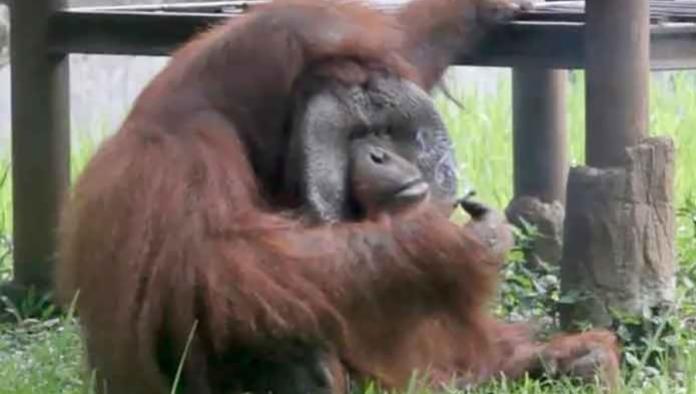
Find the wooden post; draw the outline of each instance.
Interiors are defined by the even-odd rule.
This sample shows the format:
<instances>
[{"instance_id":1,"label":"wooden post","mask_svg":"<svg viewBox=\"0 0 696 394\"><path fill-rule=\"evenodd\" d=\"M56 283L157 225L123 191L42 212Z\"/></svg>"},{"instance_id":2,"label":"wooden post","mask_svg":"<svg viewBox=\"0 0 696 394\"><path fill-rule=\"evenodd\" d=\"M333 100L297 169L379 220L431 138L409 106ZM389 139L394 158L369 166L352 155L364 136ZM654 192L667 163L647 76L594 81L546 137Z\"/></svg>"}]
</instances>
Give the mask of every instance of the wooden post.
<instances>
[{"instance_id":1,"label":"wooden post","mask_svg":"<svg viewBox=\"0 0 696 394\"><path fill-rule=\"evenodd\" d=\"M568 171L568 144L566 110L567 71L538 68L513 68L513 151L514 197L519 198L525 196L537 198L543 203L550 204L557 201L564 205L566 198L566 187ZM559 0L546 0L550 2Z\"/></svg>"},{"instance_id":2,"label":"wooden post","mask_svg":"<svg viewBox=\"0 0 696 394\"><path fill-rule=\"evenodd\" d=\"M649 45L650 41L649 18L649 0L587 0L586 5L586 146L586 161L589 166L601 168L621 164L627 147L633 146L647 136L649 95Z\"/></svg>"},{"instance_id":3,"label":"wooden post","mask_svg":"<svg viewBox=\"0 0 696 394\"><path fill-rule=\"evenodd\" d=\"M34 287L40 290L48 290L51 284L52 264L56 242L55 234L60 203L69 182L69 69L67 56L48 54L48 20L54 11L67 5L65 0L22 0L13 2L11 10L12 138L13 211L14 219L14 284L22 288Z\"/></svg>"},{"instance_id":4,"label":"wooden post","mask_svg":"<svg viewBox=\"0 0 696 394\"><path fill-rule=\"evenodd\" d=\"M538 232L531 249L527 250L526 261L533 266L540 262L559 263L562 253L562 237L568 168L568 149L566 113L566 97L567 71L542 68L518 67L513 70L513 160L514 198L507 207L506 213L509 221L523 229L525 224L534 225Z\"/></svg>"},{"instance_id":5,"label":"wooden post","mask_svg":"<svg viewBox=\"0 0 696 394\"><path fill-rule=\"evenodd\" d=\"M538 232L531 249L527 250L526 261L533 266L541 262L556 264L560 261L562 254L562 238L567 177L568 173L566 111L566 97L567 71L526 67L513 69L513 147L514 198L507 207L506 214L509 221L522 229L527 224L534 225Z\"/></svg>"},{"instance_id":6,"label":"wooden post","mask_svg":"<svg viewBox=\"0 0 696 394\"><path fill-rule=\"evenodd\" d=\"M515 68L513 72L513 115L514 153L514 191L515 197L529 196L538 198L545 203L559 202L565 203L566 184L568 168L568 157L566 117L566 94L567 74L566 70L555 70L535 68Z\"/></svg>"}]
</instances>

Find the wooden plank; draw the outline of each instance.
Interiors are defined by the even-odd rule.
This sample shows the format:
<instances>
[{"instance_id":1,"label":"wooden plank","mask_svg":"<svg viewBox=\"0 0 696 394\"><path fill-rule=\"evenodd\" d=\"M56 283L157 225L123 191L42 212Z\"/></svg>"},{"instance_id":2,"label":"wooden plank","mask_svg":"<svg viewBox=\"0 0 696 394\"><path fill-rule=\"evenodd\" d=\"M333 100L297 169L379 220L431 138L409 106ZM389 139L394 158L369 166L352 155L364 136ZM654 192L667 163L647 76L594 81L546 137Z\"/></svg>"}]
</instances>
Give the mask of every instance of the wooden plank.
<instances>
[{"instance_id":1,"label":"wooden plank","mask_svg":"<svg viewBox=\"0 0 696 394\"><path fill-rule=\"evenodd\" d=\"M533 21L568 21L583 22L585 19L585 1L561 1L559 2L550 2L537 4L534 9L523 13L518 18L518 20ZM650 9L651 21L655 23L659 23L663 21L696 21L696 1L690 0L650 0Z\"/></svg>"},{"instance_id":2,"label":"wooden plank","mask_svg":"<svg viewBox=\"0 0 696 394\"><path fill-rule=\"evenodd\" d=\"M59 11L52 18L51 36L53 40L51 50L55 53L69 53L166 56L198 32L203 31L212 24L226 21L229 16L210 14L180 13L122 12L91 11Z\"/></svg>"},{"instance_id":3,"label":"wooden plank","mask_svg":"<svg viewBox=\"0 0 696 394\"><path fill-rule=\"evenodd\" d=\"M223 1L196 2L196 3L187 2L160 4L83 7L73 8L82 11L114 11L131 12L136 11L194 13L202 12L216 14L222 13L233 14L241 14L257 5L266 3L270 0L229 0ZM583 22L585 18L585 1L559 1L547 0L547 2L537 3L532 10L525 11L518 15L517 20L530 21L554 21L558 22L565 21ZM650 0L651 20L656 23L663 21L687 21L696 22L696 0ZM408 0L371 0L367 2L377 9L388 12L395 11L405 4Z\"/></svg>"},{"instance_id":4,"label":"wooden plank","mask_svg":"<svg viewBox=\"0 0 696 394\"><path fill-rule=\"evenodd\" d=\"M131 12L61 11L56 13L52 21L51 38L51 50L55 53L109 54L167 56L177 47L196 33L205 29L214 23L220 23L230 17L222 14ZM563 22L520 22L508 24L490 36L476 53L458 58L453 64L500 67L534 67L568 69L584 67L584 27L583 23ZM677 25L653 26L653 44L664 48L654 48L652 60L653 69L693 68L696 63L696 25Z\"/></svg>"},{"instance_id":5,"label":"wooden plank","mask_svg":"<svg viewBox=\"0 0 696 394\"><path fill-rule=\"evenodd\" d=\"M221 1L199 2L186 2L158 4L130 5L73 7L71 10L80 11L115 11L132 12L136 11L190 13L199 13L203 12L212 13L230 12L230 10L242 9L243 10L258 4L268 3L268 0L237 0L235 1Z\"/></svg>"},{"instance_id":6,"label":"wooden plank","mask_svg":"<svg viewBox=\"0 0 696 394\"><path fill-rule=\"evenodd\" d=\"M462 65L500 67L537 67L555 69L585 69L585 24L575 22L513 22L490 36L477 52L457 59L453 64ZM652 70L672 70L696 68L696 25L688 23L670 23L651 27L650 42L650 66Z\"/></svg>"},{"instance_id":7,"label":"wooden plank","mask_svg":"<svg viewBox=\"0 0 696 394\"><path fill-rule=\"evenodd\" d=\"M10 9L12 29L11 39L12 109L12 149L14 236L14 283L22 287L36 287L42 290L50 288L52 280L52 263L56 244L55 233L60 205L69 181L69 67L66 55L56 53L48 54L48 27L49 17L55 10L65 6L65 0L15 1Z\"/></svg>"},{"instance_id":8,"label":"wooden plank","mask_svg":"<svg viewBox=\"0 0 696 394\"><path fill-rule=\"evenodd\" d=\"M650 58L654 69L666 70L677 69L696 69L696 26L688 23L672 23L667 24L660 28L654 28L651 37Z\"/></svg>"},{"instance_id":9,"label":"wooden plank","mask_svg":"<svg viewBox=\"0 0 696 394\"><path fill-rule=\"evenodd\" d=\"M495 67L537 67L555 69L575 68L582 67L583 59L583 25L579 23L555 22L515 22L504 26L487 37L484 43L480 44L477 51L469 55L463 56L455 60L454 65L490 66Z\"/></svg>"}]
</instances>

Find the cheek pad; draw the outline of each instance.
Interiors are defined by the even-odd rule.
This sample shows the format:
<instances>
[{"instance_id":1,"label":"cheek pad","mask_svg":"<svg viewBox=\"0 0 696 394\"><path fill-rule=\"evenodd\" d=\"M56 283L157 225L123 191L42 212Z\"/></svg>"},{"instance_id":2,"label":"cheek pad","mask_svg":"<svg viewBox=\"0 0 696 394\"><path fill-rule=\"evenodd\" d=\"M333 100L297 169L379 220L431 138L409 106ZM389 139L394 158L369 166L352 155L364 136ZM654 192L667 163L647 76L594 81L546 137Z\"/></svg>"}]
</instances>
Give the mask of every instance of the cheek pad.
<instances>
[{"instance_id":1,"label":"cheek pad","mask_svg":"<svg viewBox=\"0 0 696 394\"><path fill-rule=\"evenodd\" d=\"M289 151L286 163L286 181L290 187L295 189L304 206L305 213L315 220L326 222L338 221L345 216L348 203L349 190L347 186L348 158L347 146L348 138L346 130L350 128L351 115L335 97L327 91L313 96L309 99L305 108L301 110L301 115L294 123L289 144Z\"/></svg>"},{"instance_id":2,"label":"cheek pad","mask_svg":"<svg viewBox=\"0 0 696 394\"><path fill-rule=\"evenodd\" d=\"M334 222L348 219L351 215L351 192L349 184L349 141L354 130L392 130L394 151L416 165L430 186L433 198L448 201L456 199L458 177L453 145L441 119L428 95L413 83L393 78L386 78L372 83L368 92L359 87L349 87L333 86L312 95L298 111L291 133L285 171L288 188L294 188L304 207L304 211L309 217L322 222Z\"/></svg>"}]
</instances>

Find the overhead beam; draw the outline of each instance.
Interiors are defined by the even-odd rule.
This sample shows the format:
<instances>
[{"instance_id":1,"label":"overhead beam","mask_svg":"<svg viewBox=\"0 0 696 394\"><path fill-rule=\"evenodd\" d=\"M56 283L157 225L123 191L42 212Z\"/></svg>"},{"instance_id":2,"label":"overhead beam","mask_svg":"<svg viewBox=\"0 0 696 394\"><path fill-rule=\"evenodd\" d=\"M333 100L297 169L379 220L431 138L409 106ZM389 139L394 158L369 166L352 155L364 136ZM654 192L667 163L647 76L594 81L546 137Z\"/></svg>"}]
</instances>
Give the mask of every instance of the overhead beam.
<instances>
[{"instance_id":1,"label":"overhead beam","mask_svg":"<svg viewBox=\"0 0 696 394\"><path fill-rule=\"evenodd\" d=\"M52 20L51 35L51 50L58 54L73 53L166 56L195 34L208 28L211 24L220 23L233 16L207 13L184 13L168 12L164 13L129 11L82 11L71 10L57 12ZM518 21L506 25L489 37L479 51L455 61L454 65L467 65L501 67L537 67L553 69L566 69L585 68L584 24L574 22L530 22ZM696 24L668 24L653 27L651 38L653 48L651 61L653 70L670 69L696 68Z\"/></svg>"}]
</instances>

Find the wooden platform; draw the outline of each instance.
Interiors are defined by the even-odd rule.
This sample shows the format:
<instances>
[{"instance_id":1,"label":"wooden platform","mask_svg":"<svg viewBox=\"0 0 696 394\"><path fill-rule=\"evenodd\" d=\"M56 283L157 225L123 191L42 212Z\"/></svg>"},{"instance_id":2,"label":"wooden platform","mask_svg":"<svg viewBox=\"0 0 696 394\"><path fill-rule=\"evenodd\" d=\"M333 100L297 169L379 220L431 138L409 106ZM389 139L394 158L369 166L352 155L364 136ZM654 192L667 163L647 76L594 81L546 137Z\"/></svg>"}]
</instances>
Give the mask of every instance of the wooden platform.
<instances>
[{"instance_id":1,"label":"wooden platform","mask_svg":"<svg viewBox=\"0 0 696 394\"><path fill-rule=\"evenodd\" d=\"M585 1L554 1L556 2L541 4L536 7L534 11L528 12L519 17L523 20L546 21L559 21L580 22L584 21L584 15ZM692 0L651 0L650 5L651 19L653 24L660 24L672 22L683 22L692 23L696 22L696 1Z\"/></svg>"},{"instance_id":2,"label":"wooden platform","mask_svg":"<svg viewBox=\"0 0 696 394\"><path fill-rule=\"evenodd\" d=\"M58 53L116 54L165 56L196 32L224 19L237 16L264 0L246 0L242 1L221 1L206 3L187 3L160 5L77 8L57 12L52 21L52 50ZM571 69L585 67L584 22L584 1L561 1L559 2L538 4L533 11L525 13L492 37L490 45L484 45L482 51L471 56L457 60L456 64L507 67L526 66ZM658 70L696 68L696 0L652 0L651 5L651 67ZM403 0L372 0L376 8L390 11L400 6Z\"/></svg>"}]
</instances>

